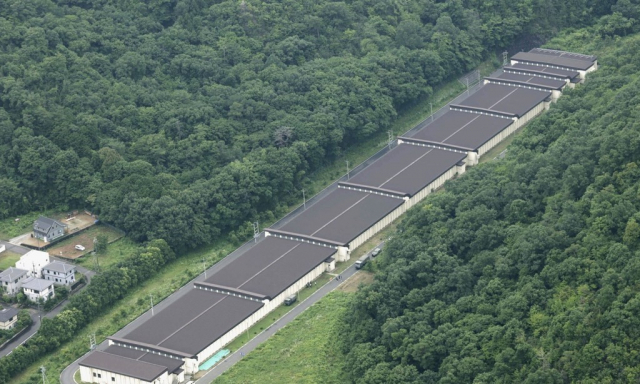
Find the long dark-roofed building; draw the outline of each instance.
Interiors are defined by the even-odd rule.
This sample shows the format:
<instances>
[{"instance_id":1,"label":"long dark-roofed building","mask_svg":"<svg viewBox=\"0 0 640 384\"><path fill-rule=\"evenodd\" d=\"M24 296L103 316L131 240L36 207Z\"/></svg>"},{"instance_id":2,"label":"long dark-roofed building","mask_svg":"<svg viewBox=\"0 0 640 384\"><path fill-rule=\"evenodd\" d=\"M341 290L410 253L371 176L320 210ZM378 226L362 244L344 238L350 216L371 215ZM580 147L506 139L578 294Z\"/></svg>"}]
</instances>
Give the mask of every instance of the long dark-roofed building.
<instances>
[{"instance_id":1,"label":"long dark-roofed building","mask_svg":"<svg viewBox=\"0 0 640 384\"><path fill-rule=\"evenodd\" d=\"M549 107L567 85L572 86L597 67L596 57L551 50L535 49L514 56L511 65L493 77L485 78L482 87L462 101L451 105L446 113L417 132L398 138L397 145L362 169L346 176L323 195L299 208L296 213L264 231L264 236L238 250L237 254L208 271L162 304L163 309L144 314L138 321L109 338L108 345L91 352L79 361L82 382L126 384L179 384L203 367L211 365L225 346L284 302L288 296L295 294L327 271L334 270L336 262L349 260L352 251L392 222L408 209L444 184L477 163L478 159L516 130Z\"/></svg>"},{"instance_id":2,"label":"long dark-roofed building","mask_svg":"<svg viewBox=\"0 0 640 384\"><path fill-rule=\"evenodd\" d=\"M533 49L528 52L519 52L511 57L511 64L525 64L536 67L547 67L556 69L571 70L578 71L582 80L586 77L586 74L597 69L597 61L594 56L582 55L550 50Z\"/></svg>"}]
</instances>

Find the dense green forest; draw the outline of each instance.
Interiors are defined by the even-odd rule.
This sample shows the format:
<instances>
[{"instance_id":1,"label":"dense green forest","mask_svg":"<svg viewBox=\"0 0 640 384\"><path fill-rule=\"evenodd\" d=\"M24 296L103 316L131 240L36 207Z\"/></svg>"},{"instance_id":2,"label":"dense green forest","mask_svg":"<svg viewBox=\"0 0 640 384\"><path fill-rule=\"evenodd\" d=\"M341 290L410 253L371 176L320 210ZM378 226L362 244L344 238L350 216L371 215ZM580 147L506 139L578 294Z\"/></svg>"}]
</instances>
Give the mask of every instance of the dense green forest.
<instances>
[{"instance_id":1,"label":"dense green forest","mask_svg":"<svg viewBox=\"0 0 640 384\"><path fill-rule=\"evenodd\" d=\"M430 196L423 205L411 210L379 262L380 270L373 284L362 289L345 313L340 333L341 347L346 356L345 375L355 383L637 383L640 379L640 149L640 34L623 39L606 37L607 31L620 30L620 14L603 18L596 27L556 40L557 46L583 52L605 51L599 58L600 69L589 77L586 83L565 95L550 111L533 121L509 148L508 157L473 168L462 177L445 185L445 191Z\"/></svg>"},{"instance_id":2,"label":"dense green forest","mask_svg":"<svg viewBox=\"0 0 640 384\"><path fill-rule=\"evenodd\" d=\"M492 1L370 0L339 2L325 0L241 1L171 0L123 1L93 0L6 0L0 4L0 218L55 207L89 208L139 241L162 238L174 249L209 243L222 233L246 227L249 220L270 221L300 196L298 191L311 174L351 145L388 128L398 111L417 99L429 96L436 85L473 68L483 59L522 38L541 39L566 26L577 27L592 23L597 16L616 11L605 35L634 29L626 8L635 9L630 0L611 1L577 0Z\"/></svg>"}]
</instances>

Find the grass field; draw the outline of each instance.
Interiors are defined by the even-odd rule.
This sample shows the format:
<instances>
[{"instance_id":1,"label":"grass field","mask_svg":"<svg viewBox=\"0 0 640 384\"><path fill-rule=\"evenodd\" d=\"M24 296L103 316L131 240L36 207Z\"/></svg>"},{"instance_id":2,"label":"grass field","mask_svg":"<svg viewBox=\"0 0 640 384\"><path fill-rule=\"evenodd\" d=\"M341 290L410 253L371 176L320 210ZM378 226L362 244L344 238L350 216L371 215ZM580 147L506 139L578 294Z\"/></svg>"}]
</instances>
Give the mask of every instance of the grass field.
<instances>
[{"instance_id":1,"label":"grass field","mask_svg":"<svg viewBox=\"0 0 640 384\"><path fill-rule=\"evenodd\" d=\"M179 259L163 268L161 272L132 291L115 305L77 334L73 340L63 345L55 352L40 359L30 366L13 381L22 384L38 382L39 374L39 366L47 367L49 384L58 384L60 372L69 364L88 351L89 334L95 332L98 344L147 310L148 297L151 293L157 298L163 299L201 272L201 259L205 258L208 266L216 262L236 248L226 239L221 239L212 244L181 255ZM344 161L348 160L355 165L371 156L386 144L387 133L384 132L365 141L361 144L349 149L345 154L322 171L310 176L311 181L308 188L308 197L321 190L345 173ZM402 111L393 126L394 135L398 135L405 132L430 115L429 102L433 103L434 112L463 90L463 86L455 79L436 90L430 99L419 100L415 105ZM100 266L105 267L114 262L131 254L137 246L126 237L110 245L105 257L100 259ZM367 247L377 243L391 234L395 227L393 224L353 252L351 262L367 251ZM273 322L274 315L270 314L263 322L257 324L249 331L250 335ZM481 66L481 74L490 73L493 69L493 63L488 61ZM92 269L93 261L89 257L79 259L78 263ZM335 273L339 273L348 267L351 263L338 263ZM237 348L233 341L228 347ZM261 223L265 228L272 223ZM242 345L240 337L238 343Z\"/></svg>"},{"instance_id":2,"label":"grass field","mask_svg":"<svg viewBox=\"0 0 640 384\"><path fill-rule=\"evenodd\" d=\"M91 252L94 247L94 239L100 234L107 235L109 242L114 241L124 235L108 226L98 224L91 227L74 236L60 242L47 249L47 251L52 255L69 259L76 259ZM75 250L75 245L81 245L85 247L84 251Z\"/></svg>"},{"instance_id":3,"label":"grass field","mask_svg":"<svg viewBox=\"0 0 640 384\"><path fill-rule=\"evenodd\" d=\"M31 231L33 226L33 222L40 216L47 216L55 214L55 210L48 210L50 211L38 212L34 212L14 217L7 218L3 220L0 220L0 239L7 240L25 233ZM16 217L20 219L19 221L15 221Z\"/></svg>"},{"instance_id":4,"label":"grass field","mask_svg":"<svg viewBox=\"0 0 640 384\"><path fill-rule=\"evenodd\" d=\"M344 361L335 344L336 326L346 308L351 294L339 291L334 291L304 312L297 318L256 349L247 355L243 360L213 382L217 384L236 383L343 383L340 375Z\"/></svg>"},{"instance_id":5,"label":"grass field","mask_svg":"<svg viewBox=\"0 0 640 384\"><path fill-rule=\"evenodd\" d=\"M5 251L5 252L0 253L0 270L4 270L10 267L15 266L15 263L20 259L20 255L9 251Z\"/></svg>"}]
</instances>

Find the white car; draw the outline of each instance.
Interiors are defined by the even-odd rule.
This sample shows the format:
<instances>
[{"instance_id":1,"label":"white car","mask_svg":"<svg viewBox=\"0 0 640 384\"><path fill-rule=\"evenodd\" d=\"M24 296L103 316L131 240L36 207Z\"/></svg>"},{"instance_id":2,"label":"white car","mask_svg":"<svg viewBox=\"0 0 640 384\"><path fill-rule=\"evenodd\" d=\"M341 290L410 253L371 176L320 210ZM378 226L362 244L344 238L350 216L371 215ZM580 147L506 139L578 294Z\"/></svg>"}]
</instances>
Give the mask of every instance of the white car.
<instances>
[{"instance_id":1,"label":"white car","mask_svg":"<svg viewBox=\"0 0 640 384\"><path fill-rule=\"evenodd\" d=\"M85 247L81 245L75 245L75 247L74 247L76 250L83 251L85 250Z\"/></svg>"}]
</instances>

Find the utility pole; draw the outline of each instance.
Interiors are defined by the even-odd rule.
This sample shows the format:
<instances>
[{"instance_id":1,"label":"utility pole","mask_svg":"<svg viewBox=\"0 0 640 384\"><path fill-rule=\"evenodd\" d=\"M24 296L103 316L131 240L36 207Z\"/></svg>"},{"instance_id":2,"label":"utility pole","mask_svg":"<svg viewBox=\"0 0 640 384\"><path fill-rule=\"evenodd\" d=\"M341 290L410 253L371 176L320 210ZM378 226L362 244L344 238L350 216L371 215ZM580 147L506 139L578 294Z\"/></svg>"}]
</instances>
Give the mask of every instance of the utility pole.
<instances>
[{"instance_id":1,"label":"utility pole","mask_svg":"<svg viewBox=\"0 0 640 384\"><path fill-rule=\"evenodd\" d=\"M205 280L207 278L207 274L206 265L205 258L202 259L203 264L203 268Z\"/></svg>"},{"instance_id":2,"label":"utility pole","mask_svg":"<svg viewBox=\"0 0 640 384\"><path fill-rule=\"evenodd\" d=\"M430 103L431 117L431 118L432 123L434 118L433 115L433 105L434 104Z\"/></svg>"},{"instance_id":3,"label":"utility pole","mask_svg":"<svg viewBox=\"0 0 640 384\"><path fill-rule=\"evenodd\" d=\"M152 316L154 316L154 311L153 296L151 293L150 296L151 308Z\"/></svg>"},{"instance_id":4,"label":"utility pole","mask_svg":"<svg viewBox=\"0 0 640 384\"><path fill-rule=\"evenodd\" d=\"M303 199L303 205L305 211L306 209L306 200L305 191L306 190L302 189Z\"/></svg>"},{"instance_id":5,"label":"utility pole","mask_svg":"<svg viewBox=\"0 0 640 384\"><path fill-rule=\"evenodd\" d=\"M347 173L348 179L349 181L350 177L349 162L350 161L346 160Z\"/></svg>"},{"instance_id":6,"label":"utility pole","mask_svg":"<svg viewBox=\"0 0 640 384\"><path fill-rule=\"evenodd\" d=\"M259 228L259 222L257 221L253 223L254 239L254 243L256 243L259 236L260 231Z\"/></svg>"},{"instance_id":7,"label":"utility pole","mask_svg":"<svg viewBox=\"0 0 640 384\"><path fill-rule=\"evenodd\" d=\"M93 333L89 335L90 343L90 350L94 350L96 346L96 342L95 333Z\"/></svg>"}]
</instances>

